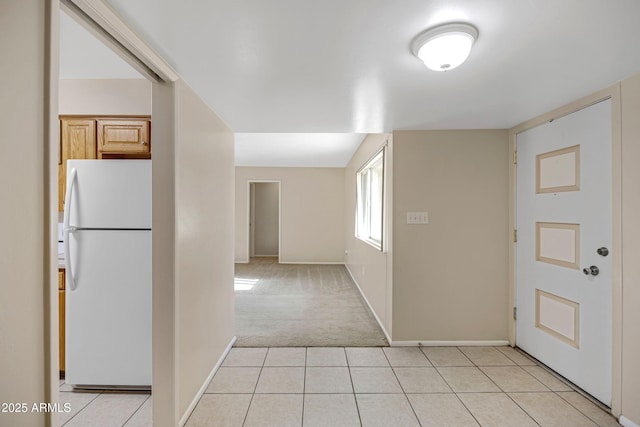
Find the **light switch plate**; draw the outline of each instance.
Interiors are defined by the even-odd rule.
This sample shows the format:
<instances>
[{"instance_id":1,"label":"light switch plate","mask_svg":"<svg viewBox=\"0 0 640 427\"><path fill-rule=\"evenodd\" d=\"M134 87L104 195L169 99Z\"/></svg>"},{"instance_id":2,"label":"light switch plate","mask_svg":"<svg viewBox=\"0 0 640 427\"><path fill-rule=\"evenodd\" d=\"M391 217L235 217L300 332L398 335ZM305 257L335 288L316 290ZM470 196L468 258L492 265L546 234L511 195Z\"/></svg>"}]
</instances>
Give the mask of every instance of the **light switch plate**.
<instances>
[{"instance_id":1,"label":"light switch plate","mask_svg":"<svg viewBox=\"0 0 640 427\"><path fill-rule=\"evenodd\" d=\"M420 211L422 212L407 212L407 224L428 224L429 220L428 219L428 212Z\"/></svg>"}]
</instances>

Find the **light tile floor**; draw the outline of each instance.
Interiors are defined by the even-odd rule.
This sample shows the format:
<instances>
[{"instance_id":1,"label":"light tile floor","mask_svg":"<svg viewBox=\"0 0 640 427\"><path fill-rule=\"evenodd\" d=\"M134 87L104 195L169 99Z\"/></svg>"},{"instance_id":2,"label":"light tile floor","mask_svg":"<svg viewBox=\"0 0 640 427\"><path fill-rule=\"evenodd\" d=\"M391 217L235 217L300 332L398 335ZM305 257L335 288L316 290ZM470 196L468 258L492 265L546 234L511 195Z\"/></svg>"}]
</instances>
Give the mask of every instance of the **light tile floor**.
<instances>
[{"instance_id":1,"label":"light tile floor","mask_svg":"<svg viewBox=\"0 0 640 427\"><path fill-rule=\"evenodd\" d=\"M60 401L62 405L69 402L70 412L59 412L59 425L66 427L85 427L89 426L104 427L152 427L152 401L150 393L140 392L120 392L98 391L94 392L72 391L71 387L61 380L60 389Z\"/></svg>"},{"instance_id":2,"label":"light tile floor","mask_svg":"<svg viewBox=\"0 0 640 427\"><path fill-rule=\"evenodd\" d=\"M233 348L214 377L187 422L185 427L255 427L300 427L377 426L392 427L429 426L447 427L454 426L620 426L613 417L576 391L569 385L516 350L509 347L376 347L370 348L311 347L307 348ZM71 403L71 413L60 414L62 426L110 426L125 427L151 426L152 398L147 393L72 392L67 384L61 383L61 401Z\"/></svg>"},{"instance_id":3,"label":"light tile floor","mask_svg":"<svg viewBox=\"0 0 640 427\"><path fill-rule=\"evenodd\" d=\"M233 348L214 377L187 423L187 427L243 426L286 427L382 426L386 427L435 426L441 427L456 426L619 426L614 418L577 392L569 385L516 350L509 347L335 348L310 347L306 348Z\"/></svg>"}]
</instances>

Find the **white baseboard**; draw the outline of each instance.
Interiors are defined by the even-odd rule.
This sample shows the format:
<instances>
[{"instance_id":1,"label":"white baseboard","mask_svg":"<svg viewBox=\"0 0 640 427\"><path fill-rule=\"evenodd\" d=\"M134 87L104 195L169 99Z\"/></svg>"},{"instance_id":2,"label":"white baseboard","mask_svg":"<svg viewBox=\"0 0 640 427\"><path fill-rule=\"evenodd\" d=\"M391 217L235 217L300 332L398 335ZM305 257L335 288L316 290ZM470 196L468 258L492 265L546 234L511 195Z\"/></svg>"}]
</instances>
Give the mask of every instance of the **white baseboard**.
<instances>
[{"instance_id":1,"label":"white baseboard","mask_svg":"<svg viewBox=\"0 0 640 427\"><path fill-rule=\"evenodd\" d=\"M301 264L324 265L345 265L344 261L324 261L320 262L314 261L288 261L280 259L278 263L281 264ZM234 260L234 263L239 264L249 264L251 260ZM259 257L278 257L276 256L261 256Z\"/></svg>"},{"instance_id":2,"label":"white baseboard","mask_svg":"<svg viewBox=\"0 0 640 427\"><path fill-rule=\"evenodd\" d=\"M624 416L620 416L619 421L620 424L625 427L640 427L640 425L637 424L625 417Z\"/></svg>"},{"instance_id":3,"label":"white baseboard","mask_svg":"<svg viewBox=\"0 0 640 427\"><path fill-rule=\"evenodd\" d=\"M212 379L236 341L238 337L234 336L215 365L212 370L185 412L181 418L178 425L179 427L183 427L185 424L203 395Z\"/></svg>"},{"instance_id":4,"label":"white baseboard","mask_svg":"<svg viewBox=\"0 0 640 427\"><path fill-rule=\"evenodd\" d=\"M369 302L365 294L350 270L347 264L344 265L351 278L355 284L360 293L370 310L383 332L387 340L391 346L392 341L390 336L384 326L377 314Z\"/></svg>"},{"instance_id":5,"label":"white baseboard","mask_svg":"<svg viewBox=\"0 0 640 427\"><path fill-rule=\"evenodd\" d=\"M449 341L421 340L417 340L413 341L394 341L390 342L390 345L396 347L421 346L429 347L438 346L446 347L447 346L504 346L509 345L508 340L455 340Z\"/></svg>"},{"instance_id":6,"label":"white baseboard","mask_svg":"<svg viewBox=\"0 0 640 427\"><path fill-rule=\"evenodd\" d=\"M280 260L279 264L302 264L323 265L344 265L344 262L338 262L324 261L320 262L296 261L290 261Z\"/></svg>"}]
</instances>

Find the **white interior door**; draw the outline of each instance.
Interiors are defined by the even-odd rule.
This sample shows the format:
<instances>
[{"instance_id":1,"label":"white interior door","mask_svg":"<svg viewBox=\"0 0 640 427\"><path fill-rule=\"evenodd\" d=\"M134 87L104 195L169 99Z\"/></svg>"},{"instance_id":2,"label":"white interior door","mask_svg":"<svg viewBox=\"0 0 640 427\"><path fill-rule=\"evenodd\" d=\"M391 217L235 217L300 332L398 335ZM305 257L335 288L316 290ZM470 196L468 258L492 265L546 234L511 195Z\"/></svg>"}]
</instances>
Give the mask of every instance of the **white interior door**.
<instances>
[{"instance_id":1,"label":"white interior door","mask_svg":"<svg viewBox=\"0 0 640 427\"><path fill-rule=\"evenodd\" d=\"M606 100L517 135L516 240L516 345L564 376L607 405L611 404L612 298L612 253L605 253L611 248L612 218L611 118L611 101Z\"/></svg>"}]
</instances>

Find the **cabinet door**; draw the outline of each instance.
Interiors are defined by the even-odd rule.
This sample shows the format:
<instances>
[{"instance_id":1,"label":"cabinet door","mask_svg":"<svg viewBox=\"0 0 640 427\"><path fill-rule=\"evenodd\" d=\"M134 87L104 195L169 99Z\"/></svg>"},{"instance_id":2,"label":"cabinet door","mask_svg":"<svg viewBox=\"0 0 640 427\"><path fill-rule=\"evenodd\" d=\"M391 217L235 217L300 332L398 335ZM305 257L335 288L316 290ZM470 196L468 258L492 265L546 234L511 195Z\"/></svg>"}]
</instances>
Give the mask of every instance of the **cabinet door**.
<instances>
[{"instance_id":1,"label":"cabinet door","mask_svg":"<svg viewBox=\"0 0 640 427\"><path fill-rule=\"evenodd\" d=\"M142 119L132 119L126 120L111 119L107 120L97 120L98 132L98 144L99 158L102 158L104 154L116 153L123 154L143 154L150 153L150 144L149 121Z\"/></svg>"},{"instance_id":2,"label":"cabinet door","mask_svg":"<svg viewBox=\"0 0 640 427\"><path fill-rule=\"evenodd\" d=\"M75 118L65 118L61 120L61 136L60 157L58 182L59 198L58 209L61 213L64 209L64 200L66 188L66 161L69 159L96 159L96 155L95 120L91 119Z\"/></svg>"}]
</instances>

